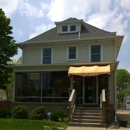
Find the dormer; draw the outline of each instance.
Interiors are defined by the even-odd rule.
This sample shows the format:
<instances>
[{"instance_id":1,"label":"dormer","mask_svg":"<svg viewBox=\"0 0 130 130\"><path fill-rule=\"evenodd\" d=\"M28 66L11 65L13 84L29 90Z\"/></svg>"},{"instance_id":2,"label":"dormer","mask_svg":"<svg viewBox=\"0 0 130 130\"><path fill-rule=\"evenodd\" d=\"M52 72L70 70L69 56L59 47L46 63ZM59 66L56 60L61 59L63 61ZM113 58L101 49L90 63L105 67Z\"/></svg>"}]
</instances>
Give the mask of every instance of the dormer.
<instances>
[{"instance_id":1,"label":"dormer","mask_svg":"<svg viewBox=\"0 0 130 130\"><path fill-rule=\"evenodd\" d=\"M74 18L69 18L69 19L59 22L55 22L55 23L57 27L57 33L60 34L75 33L77 33L81 31L81 25L83 21L81 18L81 20Z\"/></svg>"}]
</instances>

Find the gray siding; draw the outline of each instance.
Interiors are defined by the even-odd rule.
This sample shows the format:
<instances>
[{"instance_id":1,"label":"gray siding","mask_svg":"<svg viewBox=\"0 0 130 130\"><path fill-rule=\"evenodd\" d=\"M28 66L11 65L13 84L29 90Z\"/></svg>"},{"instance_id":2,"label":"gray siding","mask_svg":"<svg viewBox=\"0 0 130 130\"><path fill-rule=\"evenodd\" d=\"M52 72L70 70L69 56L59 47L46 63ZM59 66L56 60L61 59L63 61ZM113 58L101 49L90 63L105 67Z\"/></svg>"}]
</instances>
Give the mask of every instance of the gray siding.
<instances>
[{"instance_id":1,"label":"gray siding","mask_svg":"<svg viewBox=\"0 0 130 130\"><path fill-rule=\"evenodd\" d=\"M111 62L115 61L115 44L111 42L97 43L85 43L85 42L82 44L78 44L76 43L75 45L73 44L69 44L65 45L65 44L50 46L48 46L48 48L52 47L52 64L56 64L73 63L77 63L90 62L90 46L93 45L101 45L102 47L101 55L103 63L104 62ZM39 48L29 48L29 47L23 50L23 64L26 65L38 65L42 64L42 54L43 48L47 48L47 46L43 46ZM67 50L68 46L73 46L77 46L78 48L78 59L76 60L67 60Z\"/></svg>"}]
</instances>

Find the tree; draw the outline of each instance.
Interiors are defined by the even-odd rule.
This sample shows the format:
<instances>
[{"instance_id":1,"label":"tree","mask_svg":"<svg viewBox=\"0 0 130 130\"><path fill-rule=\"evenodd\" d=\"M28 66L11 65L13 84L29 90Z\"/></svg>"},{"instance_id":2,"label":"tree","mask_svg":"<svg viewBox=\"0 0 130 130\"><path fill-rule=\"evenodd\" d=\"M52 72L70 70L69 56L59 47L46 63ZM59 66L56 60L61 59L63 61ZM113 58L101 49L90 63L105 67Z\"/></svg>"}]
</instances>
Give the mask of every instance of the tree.
<instances>
[{"instance_id":1,"label":"tree","mask_svg":"<svg viewBox=\"0 0 130 130\"><path fill-rule=\"evenodd\" d=\"M11 80L10 84L7 84L6 87L5 91L6 95L7 100L8 99L12 99L13 83L14 78L13 80L14 76L13 72L9 75L11 75L9 78L10 82ZM22 57L21 57L17 60L12 59L12 62L11 60L10 64L15 65L21 65L22 63Z\"/></svg>"},{"instance_id":2,"label":"tree","mask_svg":"<svg viewBox=\"0 0 130 130\"><path fill-rule=\"evenodd\" d=\"M130 87L130 74L127 70L123 69L118 69L117 72L117 89L120 91L124 90Z\"/></svg>"},{"instance_id":3,"label":"tree","mask_svg":"<svg viewBox=\"0 0 130 130\"><path fill-rule=\"evenodd\" d=\"M17 47L16 47L14 38L11 36L12 32L12 26L10 26L10 19L6 17L4 11L3 13L2 9L0 9L0 88L5 90L7 86L7 84L10 84L11 82L11 80L10 79L12 70L11 70L4 66L9 64L8 63L10 60L11 62L11 57L15 55L16 53L17 55Z\"/></svg>"}]
</instances>

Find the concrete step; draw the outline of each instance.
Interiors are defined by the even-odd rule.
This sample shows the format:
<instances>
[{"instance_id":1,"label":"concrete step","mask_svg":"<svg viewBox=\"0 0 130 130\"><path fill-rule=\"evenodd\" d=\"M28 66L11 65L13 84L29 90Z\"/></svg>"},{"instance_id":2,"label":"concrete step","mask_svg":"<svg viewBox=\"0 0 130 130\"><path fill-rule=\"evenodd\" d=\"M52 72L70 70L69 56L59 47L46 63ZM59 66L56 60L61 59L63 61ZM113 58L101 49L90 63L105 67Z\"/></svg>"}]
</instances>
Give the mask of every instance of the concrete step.
<instances>
[{"instance_id":1,"label":"concrete step","mask_svg":"<svg viewBox=\"0 0 130 130\"><path fill-rule=\"evenodd\" d=\"M101 123L99 119L73 119L73 122L77 122L86 123Z\"/></svg>"},{"instance_id":2,"label":"concrete step","mask_svg":"<svg viewBox=\"0 0 130 130\"><path fill-rule=\"evenodd\" d=\"M74 122L70 122L69 121L68 126L74 126L87 127L106 127L106 124L96 123L88 123Z\"/></svg>"},{"instance_id":3,"label":"concrete step","mask_svg":"<svg viewBox=\"0 0 130 130\"><path fill-rule=\"evenodd\" d=\"M101 113L101 111L99 110L92 110L80 109L75 109L75 112L83 112L96 113Z\"/></svg>"},{"instance_id":4,"label":"concrete step","mask_svg":"<svg viewBox=\"0 0 130 130\"><path fill-rule=\"evenodd\" d=\"M99 119L100 121L101 116L100 115L96 116L90 115L75 115L74 114L73 119Z\"/></svg>"}]
</instances>

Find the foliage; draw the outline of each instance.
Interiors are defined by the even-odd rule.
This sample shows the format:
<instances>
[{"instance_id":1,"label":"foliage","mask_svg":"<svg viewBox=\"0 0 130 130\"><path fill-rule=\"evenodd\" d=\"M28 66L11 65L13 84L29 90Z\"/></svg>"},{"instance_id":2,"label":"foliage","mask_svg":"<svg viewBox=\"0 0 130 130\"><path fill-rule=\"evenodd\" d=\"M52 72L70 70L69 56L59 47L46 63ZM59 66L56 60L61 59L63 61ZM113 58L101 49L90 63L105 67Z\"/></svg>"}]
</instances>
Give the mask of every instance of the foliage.
<instances>
[{"instance_id":1,"label":"foliage","mask_svg":"<svg viewBox=\"0 0 130 130\"><path fill-rule=\"evenodd\" d=\"M29 118L32 119L36 120L34 119L38 120L41 120L45 118L45 107L41 106L39 107L37 107L32 110L29 114Z\"/></svg>"},{"instance_id":2,"label":"foliage","mask_svg":"<svg viewBox=\"0 0 130 130\"><path fill-rule=\"evenodd\" d=\"M117 84L118 88L116 88L120 91L127 89L129 86L130 88L130 74L127 70L123 69L118 69L117 72Z\"/></svg>"},{"instance_id":3,"label":"foliage","mask_svg":"<svg viewBox=\"0 0 130 130\"><path fill-rule=\"evenodd\" d=\"M13 79L14 81L13 77L14 79L14 74L12 73L10 73L11 76L9 78L10 82L11 80L10 84L7 84L6 87L5 91L7 99L12 99L12 95L13 91L12 93L13 89ZM22 58L21 57L17 60L11 59L13 60L9 63L12 64L17 65L21 65L22 63Z\"/></svg>"},{"instance_id":4,"label":"foliage","mask_svg":"<svg viewBox=\"0 0 130 130\"><path fill-rule=\"evenodd\" d=\"M28 117L28 112L27 108L23 105L19 105L15 107L14 107L12 111L12 116L13 118L22 119L27 119Z\"/></svg>"},{"instance_id":5,"label":"foliage","mask_svg":"<svg viewBox=\"0 0 130 130\"><path fill-rule=\"evenodd\" d=\"M17 52L17 47L16 47L14 38L11 36L12 32L12 26L10 26L10 19L8 18L6 18L5 14L1 8L0 11L0 80L1 80L0 84L0 88L5 90L8 83L9 85L11 82L10 78L11 76L12 70L7 68L7 67L4 66L9 64L8 63L10 60L11 62L11 57L15 55Z\"/></svg>"},{"instance_id":6,"label":"foliage","mask_svg":"<svg viewBox=\"0 0 130 130\"><path fill-rule=\"evenodd\" d=\"M63 122L63 118L67 116L66 115L62 110L54 110L51 112L50 119L53 121L58 121L60 120L57 120L61 118Z\"/></svg>"},{"instance_id":7,"label":"foliage","mask_svg":"<svg viewBox=\"0 0 130 130\"><path fill-rule=\"evenodd\" d=\"M118 100L122 98L123 97L130 95L130 88L127 88L127 89L120 91L117 95Z\"/></svg>"},{"instance_id":8,"label":"foliage","mask_svg":"<svg viewBox=\"0 0 130 130\"><path fill-rule=\"evenodd\" d=\"M0 110L0 118L12 117L11 116L11 110L7 108L3 108L1 109Z\"/></svg>"},{"instance_id":9,"label":"foliage","mask_svg":"<svg viewBox=\"0 0 130 130\"><path fill-rule=\"evenodd\" d=\"M68 117L64 117L63 120L63 122L68 123L69 119L68 121Z\"/></svg>"},{"instance_id":10,"label":"foliage","mask_svg":"<svg viewBox=\"0 0 130 130\"><path fill-rule=\"evenodd\" d=\"M25 120L21 119L17 119L9 118L3 119L5 118L0 118L0 130L45 130L44 126L45 128L45 126L49 126L49 129L52 130L52 129L54 130L56 128L59 130L58 127L63 128L65 130L66 130L67 126L67 124L63 123L49 121L43 120L45 121L41 120L33 120L23 119Z\"/></svg>"}]
</instances>

